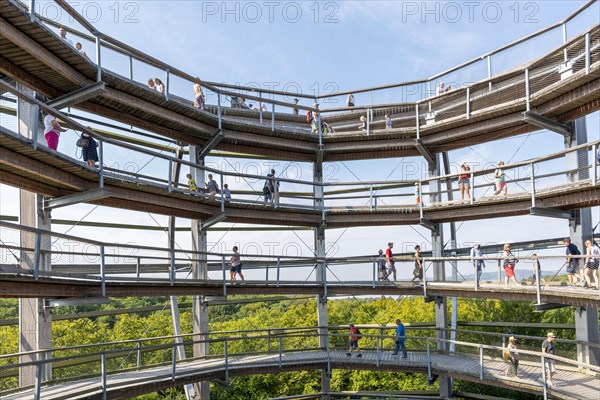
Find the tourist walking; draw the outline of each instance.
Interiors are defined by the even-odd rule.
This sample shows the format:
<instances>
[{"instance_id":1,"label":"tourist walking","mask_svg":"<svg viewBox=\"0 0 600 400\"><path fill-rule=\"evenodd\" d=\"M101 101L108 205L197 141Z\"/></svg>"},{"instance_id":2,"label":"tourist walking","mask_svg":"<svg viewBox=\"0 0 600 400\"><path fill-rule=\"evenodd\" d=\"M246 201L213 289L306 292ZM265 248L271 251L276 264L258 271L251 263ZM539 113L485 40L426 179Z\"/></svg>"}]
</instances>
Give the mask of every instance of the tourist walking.
<instances>
[{"instance_id":1,"label":"tourist walking","mask_svg":"<svg viewBox=\"0 0 600 400\"><path fill-rule=\"evenodd\" d=\"M299 113L299 109L295 107L294 107L292 111L293 115L298 115ZM298 98L294 98L293 100L293 104L296 105L299 103L299 99Z\"/></svg>"},{"instance_id":2,"label":"tourist walking","mask_svg":"<svg viewBox=\"0 0 600 400\"><path fill-rule=\"evenodd\" d=\"M581 254L579 250L576 245L572 243L570 238L565 238L564 242L566 246L566 253L567 257L566 259L567 271L567 275L569 284L569 288L573 288L576 286L577 280L584 280L578 275L579 269L579 258L573 257Z\"/></svg>"},{"instance_id":3,"label":"tourist walking","mask_svg":"<svg viewBox=\"0 0 600 400\"><path fill-rule=\"evenodd\" d=\"M388 247L385 254L386 266L388 268L388 272L386 278L388 278L392 273L394 281L396 281L396 273L395 262L393 256L392 247L393 249L393 242L389 242Z\"/></svg>"},{"instance_id":4,"label":"tourist walking","mask_svg":"<svg viewBox=\"0 0 600 400\"><path fill-rule=\"evenodd\" d=\"M213 179L213 175L209 173L208 178L208 183L207 181L206 186L210 199L214 199L216 195L219 191L219 188L217 182Z\"/></svg>"},{"instance_id":5,"label":"tourist walking","mask_svg":"<svg viewBox=\"0 0 600 400\"><path fill-rule=\"evenodd\" d=\"M95 167L98 161L97 142L92 136L84 132L83 131L80 138L87 141L87 146L81 147L82 151L82 157L85 162L91 167Z\"/></svg>"},{"instance_id":6,"label":"tourist walking","mask_svg":"<svg viewBox=\"0 0 600 400\"><path fill-rule=\"evenodd\" d=\"M421 199L420 186L419 182L416 182L415 185L415 201L416 205L419 205L421 203Z\"/></svg>"},{"instance_id":7,"label":"tourist walking","mask_svg":"<svg viewBox=\"0 0 600 400\"><path fill-rule=\"evenodd\" d=\"M403 354L402 359L406 359L408 358L405 344L406 336L405 328L403 324L399 318L395 322L397 326L395 336L396 341L393 356L397 356L400 349L401 349Z\"/></svg>"},{"instance_id":8,"label":"tourist walking","mask_svg":"<svg viewBox=\"0 0 600 400\"><path fill-rule=\"evenodd\" d=\"M231 192L229 188L228 189L228 184L224 184L223 194L225 202L230 202L232 198L231 196Z\"/></svg>"},{"instance_id":9,"label":"tourist walking","mask_svg":"<svg viewBox=\"0 0 600 400\"><path fill-rule=\"evenodd\" d=\"M514 273L515 266L518 261L513 254L510 249L510 244L505 244L503 248L503 265L505 272L505 285L508 285L510 279L515 285L519 285L518 284L515 277L515 271Z\"/></svg>"},{"instance_id":10,"label":"tourist walking","mask_svg":"<svg viewBox=\"0 0 600 400\"><path fill-rule=\"evenodd\" d=\"M386 129L393 129L393 123L391 117L387 114L385 114L385 125Z\"/></svg>"},{"instance_id":11,"label":"tourist walking","mask_svg":"<svg viewBox=\"0 0 600 400\"><path fill-rule=\"evenodd\" d=\"M497 195L504 191L504 195L507 195L507 187L505 179L506 179L505 174L502 168L505 165L503 161L499 162L498 167L495 171L494 174L494 178L496 189L494 195Z\"/></svg>"},{"instance_id":12,"label":"tourist walking","mask_svg":"<svg viewBox=\"0 0 600 400\"><path fill-rule=\"evenodd\" d=\"M483 259L481 259L483 256L480 243L476 243L473 247L470 252L470 257L476 269L477 282L479 283L481 281L482 269L486 267Z\"/></svg>"},{"instance_id":13,"label":"tourist walking","mask_svg":"<svg viewBox=\"0 0 600 400\"><path fill-rule=\"evenodd\" d=\"M193 87L195 98L194 103L194 107L204 111L205 108L205 99L202 90L201 85L198 83L194 83ZM232 107L233 105L233 97L232 99Z\"/></svg>"},{"instance_id":14,"label":"tourist walking","mask_svg":"<svg viewBox=\"0 0 600 400\"><path fill-rule=\"evenodd\" d=\"M51 114L47 114L44 118L44 133L48 148L52 150L57 151L60 135L61 133L66 131L68 129L61 127L59 123L55 117Z\"/></svg>"},{"instance_id":15,"label":"tourist walking","mask_svg":"<svg viewBox=\"0 0 600 400\"><path fill-rule=\"evenodd\" d=\"M347 107L354 107L355 105L355 98L353 94L354 93L349 93L347 97Z\"/></svg>"},{"instance_id":16,"label":"tourist walking","mask_svg":"<svg viewBox=\"0 0 600 400\"><path fill-rule=\"evenodd\" d=\"M188 190L192 191L193 192L197 192L198 190L197 184L191 173L189 173L185 176L188 178L187 185L188 183Z\"/></svg>"},{"instance_id":17,"label":"tourist walking","mask_svg":"<svg viewBox=\"0 0 600 400\"><path fill-rule=\"evenodd\" d=\"M385 256L383 250L380 249L378 252L377 264L378 266L378 279L381 281L389 281L387 273L386 262Z\"/></svg>"},{"instance_id":18,"label":"tourist walking","mask_svg":"<svg viewBox=\"0 0 600 400\"><path fill-rule=\"evenodd\" d=\"M594 246L591 240L585 240L586 252L586 257L584 266L585 270L584 274L589 288L595 287L597 289L599 286L599 281L598 270L600 261L598 257L600 254L598 247ZM591 274L594 280L594 285L592 285L590 276Z\"/></svg>"},{"instance_id":19,"label":"tourist walking","mask_svg":"<svg viewBox=\"0 0 600 400\"><path fill-rule=\"evenodd\" d=\"M319 104L315 103L313 105L314 111L310 111L310 109L307 113L307 121L311 126L311 133L317 133L319 130Z\"/></svg>"},{"instance_id":20,"label":"tourist walking","mask_svg":"<svg viewBox=\"0 0 600 400\"><path fill-rule=\"evenodd\" d=\"M554 342L555 336L552 332L547 332L547 339L543 341L542 346L542 353L554 356L555 353L555 346ZM553 380L552 382L553 375L556 371L554 360L549 358L544 358L544 366L546 371L547 377L546 385L550 387L553 386Z\"/></svg>"},{"instance_id":21,"label":"tourist walking","mask_svg":"<svg viewBox=\"0 0 600 400\"><path fill-rule=\"evenodd\" d=\"M517 351L517 340L515 337L511 336L508 341L509 341L506 351L508 352L508 360L510 363L510 365L506 372L506 376L518 377L517 373L519 362L519 354Z\"/></svg>"},{"instance_id":22,"label":"tourist walking","mask_svg":"<svg viewBox=\"0 0 600 400\"><path fill-rule=\"evenodd\" d=\"M236 276L239 276L242 281L244 281L244 277L242 273L242 264L240 255L238 251L238 246L232 247L233 255L230 260L229 264L230 264L230 281L236 281Z\"/></svg>"},{"instance_id":23,"label":"tourist walking","mask_svg":"<svg viewBox=\"0 0 600 400\"><path fill-rule=\"evenodd\" d=\"M355 351L358 353L356 357L358 358L362 357L358 343L361 336L360 337L361 333L360 330L351 323L349 325L349 350L347 354L347 356L351 356L353 351Z\"/></svg>"},{"instance_id":24,"label":"tourist walking","mask_svg":"<svg viewBox=\"0 0 600 400\"><path fill-rule=\"evenodd\" d=\"M423 280L423 261L421 257L420 252L421 250L419 245L415 245L415 251L414 255L415 259L415 264L413 272L413 278L410 282L421 281Z\"/></svg>"},{"instance_id":25,"label":"tourist walking","mask_svg":"<svg viewBox=\"0 0 600 400\"><path fill-rule=\"evenodd\" d=\"M471 199L470 188L470 168L465 162L460 166L461 172L459 176L459 188L461 196L461 201L467 200Z\"/></svg>"}]
</instances>

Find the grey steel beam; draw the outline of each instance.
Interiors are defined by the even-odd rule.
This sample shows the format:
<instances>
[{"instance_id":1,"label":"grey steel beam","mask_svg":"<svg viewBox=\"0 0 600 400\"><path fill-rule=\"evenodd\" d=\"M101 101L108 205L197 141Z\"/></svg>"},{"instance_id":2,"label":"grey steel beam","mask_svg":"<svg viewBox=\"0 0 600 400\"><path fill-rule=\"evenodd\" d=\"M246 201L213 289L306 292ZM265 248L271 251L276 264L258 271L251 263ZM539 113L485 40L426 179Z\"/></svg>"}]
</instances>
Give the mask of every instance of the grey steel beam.
<instances>
[{"instance_id":1,"label":"grey steel beam","mask_svg":"<svg viewBox=\"0 0 600 400\"><path fill-rule=\"evenodd\" d=\"M202 230L206 229L211 226L223 221L227 218L225 212L220 212L222 213L217 214L210 218L206 220L201 222L201 228Z\"/></svg>"},{"instance_id":2,"label":"grey steel beam","mask_svg":"<svg viewBox=\"0 0 600 400\"><path fill-rule=\"evenodd\" d=\"M570 211L566 211L557 209L537 207L530 207L530 215L547 217L565 219L570 219L574 218L574 214Z\"/></svg>"},{"instance_id":3,"label":"grey steel beam","mask_svg":"<svg viewBox=\"0 0 600 400\"><path fill-rule=\"evenodd\" d=\"M554 303L541 303L543 304L535 305L535 307L537 312L547 311L550 310L562 308L566 307L570 307L571 305L566 304Z\"/></svg>"},{"instance_id":4,"label":"grey steel beam","mask_svg":"<svg viewBox=\"0 0 600 400\"><path fill-rule=\"evenodd\" d=\"M529 111L523 112L523 120L528 123L532 125L552 131L560 134L564 136L568 136L572 135L573 131L572 127L568 125L562 124L540 115Z\"/></svg>"},{"instance_id":5,"label":"grey steel beam","mask_svg":"<svg viewBox=\"0 0 600 400\"><path fill-rule=\"evenodd\" d=\"M49 307L63 307L80 306L89 305L106 304L110 304L110 301L108 297L84 297L82 298L75 298L53 299L48 299L47 303Z\"/></svg>"},{"instance_id":6,"label":"grey steel beam","mask_svg":"<svg viewBox=\"0 0 600 400\"><path fill-rule=\"evenodd\" d=\"M106 86L104 82L100 81L81 88L57 98L47 103L48 106L58 109L58 110L75 105L97 97L106 91Z\"/></svg>"},{"instance_id":7,"label":"grey steel beam","mask_svg":"<svg viewBox=\"0 0 600 400\"><path fill-rule=\"evenodd\" d=\"M421 218L419 222L420 225L428 229L433 232L437 232L439 228L439 225L428 220L423 218Z\"/></svg>"},{"instance_id":8,"label":"grey steel beam","mask_svg":"<svg viewBox=\"0 0 600 400\"><path fill-rule=\"evenodd\" d=\"M436 158L434 154L429 151L430 150L426 148L421 139L415 139L415 146L417 150L427 161L430 165L431 166L435 166L436 164Z\"/></svg>"},{"instance_id":9,"label":"grey steel beam","mask_svg":"<svg viewBox=\"0 0 600 400\"><path fill-rule=\"evenodd\" d=\"M101 189L96 189L87 191L80 193L74 194L52 199L48 199L44 201L44 209L53 209L81 203L83 203L103 199L109 197L107 189L103 188Z\"/></svg>"},{"instance_id":10,"label":"grey steel beam","mask_svg":"<svg viewBox=\"0 0 600 400\"><path fill-rule=\"evenodd\" d=\"M204 145L199 151L197 158L203 158L209 155L210 151L214 149L224 137L223 130L218 130Z\"/></svg>"}]
</instances>

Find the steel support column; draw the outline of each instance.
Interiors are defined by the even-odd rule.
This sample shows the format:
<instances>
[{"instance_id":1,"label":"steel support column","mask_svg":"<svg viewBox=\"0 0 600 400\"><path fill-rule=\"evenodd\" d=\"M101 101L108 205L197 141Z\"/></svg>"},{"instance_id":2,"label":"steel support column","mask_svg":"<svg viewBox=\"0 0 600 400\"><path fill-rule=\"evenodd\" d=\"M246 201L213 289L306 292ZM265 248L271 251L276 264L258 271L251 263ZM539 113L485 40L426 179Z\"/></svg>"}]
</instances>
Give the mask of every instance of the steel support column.
<instances>
[{"instance_id":1,"label":"steel support column","mask_svg":"<svg viewBox=\"0 0 600 400\"><path fill-rule=\"evenodd\" d=\"M579 341L589 342L591 343L600 344L599 324L597 307L584 307L579 306L574 307L575 317L576 339ZM600 349L597 347L590 347L592 346L577 344L577 357L579 362L586 363L593 365L598 365L600 362Z\"/></svg>"},{"instance_id":2,"label":"steel support column","mask_svg":"<svg viewBox=\"0 0 600 400\"><path fill-rule=\"evenodd\" d=\"M50 309L44 307L44 299L38 298L19 298L19 352L25 352L52 348L52 321ZM20 189L20 215L19 220L21 225L47 230L51 230L51 221L50 212L43 209L43 196ZM37 258L32 251L21 251L19 263L21 268L31 270L37 268L34 264L38 262L38 271L42 273L51 271L50 256L46 251L50 248L50 237L44 234L38 242L33 234L21 230L20 241L22 247L34 248L37 241L40 253ZM17 104L18 133L29 138L35 137L33 130L40 126L37 122L39 117L38 108L18 99ZM27 366L19 369L19 386L35 385L36 375L36 366ZM40 380L45 381L52 379L52 372L51 363L42 365ZM24 356L19 358L21 363L49 358L50 354L40 353L36 356ZM19 89L33 97L34 92L19 84Z\"/></svg>"},{"instance_id":3,"label":"steel support column","mask_svg":"<svg viewBox=\"0 0 600 400\"><path fill-rule=\"evenodd\" d=\"M325 221L318 227L314 229L315 254L317 258L316 271L316 280L326 287L327 282L326 273L326 263L325 259L326 253L325 230ZM329 349L328 329L329 321L328 317L327 294L325 290L324 296L317 296L317 306L319 333L319 346L324 349ZM331 399L329 393L331 389L330 383L331 379L331 372L329 368L321 369L321 391L322 393L321 400L327 400ZM313 181L316 183L323 183L323 166L322 161L317 160L314 164L313 173ZM314 200L315 207L323 208L323 186L313 186Z\"/></svg>"},{"instance_id":4,"label":"steel support column","mask_svg":"<svg viewBox=\"0 0 600 400\"><path fill-rule=\"evenodd\" d=\"M436 332L437 339L448 339L447 331L448 325L448 317L447 300L445 297L435 298ZM444 244L443 235L443 228L442 224L437 224L436 229L431 229L432 247L432 257L442 257ZM452 398L452 381L450 377L439 376L440 397L445 398ZM441 192L441 182L437 180L430 182L429 189L431 196L430 203L442 201ZM443 261L433 261L433 279L436 281L444 281L446 277L445 274L445 265ZM429 177L436 177L441 175L439 153L436 157L435 164L429 164ZM448 345L443 342L438 342L438 350L448 351Z\"/></svg>"},{"instance_id":5,"label":"steel support column","mask_svg":"<svg viewBox=\"0 0 600 400\"><path fill-rule=\"evenodd\" d=\"M192 258L192 277L196 280L204 280L208 279L207 245L207 231L202 229L202 221L198 220L191 220L192 248L193 252L200 252L200 255L194 254ZM209 325L208 303L205 296L194 295L192 299L193 333L196 335L195 340L208 339ZM210 385L208 381L204 381L197 384L197 398L201 400L210 400ZM191 162L204 167L204 158L200 156L201 152L201 148L194 146L190 146L189 152ZM193 347L194 349L194 357L206 357L209 353L209 348L208 343L195 343ZM192 176L199 184L199 188L203 186L205 181L205 171L198 168L191 168L190 172Z\"/></svg>"},{"instance_id":6,"label":"steel support column","mask_svg":"<svg viewBox=\"0 0 600 400\"><path fill-rule=\"evenodd\" d=\"M451 300L452 304L451 319L451 323L450 340L456 340L456 336L458 309L458 298L452 296ZM450 230L450 246L451 256L456 256L457 243L456 232L456 226L454 222L449 222ZM444 168L444 173L447 175L451 173L450 168L449 156L447 152L443 152L442 156ZM448 199L450 203L453 199L452 182L448 179L446 182L446 187ZM457 272L457 261L451 261L452 273L451 271L452 281L458 281ZM450 346L450 351L455 351L455 344L451 343ZM471 185L471 190L474 191L474 185ZM477 271L475 271L476 280L477 278Z\"/></svg>"}]
</instances>

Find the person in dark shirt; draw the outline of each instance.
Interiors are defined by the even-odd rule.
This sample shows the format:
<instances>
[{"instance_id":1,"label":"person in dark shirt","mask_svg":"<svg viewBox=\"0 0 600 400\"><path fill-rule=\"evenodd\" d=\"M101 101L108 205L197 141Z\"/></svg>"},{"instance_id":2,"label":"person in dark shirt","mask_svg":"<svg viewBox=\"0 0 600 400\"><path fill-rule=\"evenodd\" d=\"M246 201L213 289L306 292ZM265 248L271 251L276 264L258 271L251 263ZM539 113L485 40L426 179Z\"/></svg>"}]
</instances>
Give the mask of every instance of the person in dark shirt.
<instances>
[{"instance_id":1,"label":"person in dark shirt","mask_svg":"<svg viewBox=\"0 0 600 400\"><path fill-rule=\"evenodd\" d=\"M579 270L579 259L572 256L581 254L578 249L576 245L571 242L570 238L565 238L564 242L566 246L566 253L567 257L566 261L567 269L567 274L569 283L569 287L572 288L576 285L578 279L580 281Z\"/></svg>"},{"instance_id":2,"label":"person in dark shirt","mask_svg":"<svg viewBox=\"0 0 600 400\"><path fill-rule=\"evenodd\" d=\"M547 335L547 339L543 341L542 346L542 352L549 355L554 355L555 346L554 341L555 335L550 331ZM552 380L553 374L557 371L554 364L554 360L549 358L544 358L544 365L546 370L547 376L547 383L546 381L547 386L552 386L553 384Z\"/></svg>"}]
</instances>

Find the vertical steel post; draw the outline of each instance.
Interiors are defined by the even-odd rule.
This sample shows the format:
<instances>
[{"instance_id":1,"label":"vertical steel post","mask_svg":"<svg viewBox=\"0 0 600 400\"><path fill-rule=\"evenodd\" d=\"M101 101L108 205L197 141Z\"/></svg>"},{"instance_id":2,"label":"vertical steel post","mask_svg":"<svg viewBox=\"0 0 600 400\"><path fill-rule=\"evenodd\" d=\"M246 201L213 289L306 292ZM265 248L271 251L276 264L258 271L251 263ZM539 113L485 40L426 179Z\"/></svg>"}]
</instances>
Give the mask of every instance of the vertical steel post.
<instances>
[{"instance_id":1,"label":"vertical steel post","mask_svg":"<svg viewBox=\"0 0 600 400\"><path fill-rule=\"evenodd\" d=\"M586 74L590 74L590 34L589 32L585 34L585 66Z\"/></svg>"},{"instance_id":2,"label":"vertical steel post","mask_svg":"<svg viewBox=\"0 0 600 400\"><path fill-rule=\"evenodd\" d=\"M33 23L35 20L35 4L36 4L35 0L30 0L29 3L29 9L30 19Z\"/></svg>"},{"instance_id":3,"label":"vertical steel post","mask_svg":"<svg viewBox=\"0 0 600 400\"><path fill-rule=\"evenodd\" d=\"M276 282L276 286L279 287L280 285L280 257L277 257L277 265Z\"/></svg>"},{"instance_id":4,"label":"vertical steel post","mask_svg":"<svg viewBox=\"0 0 600 400\"><path fill-rule=\"evenodd\" d=\"M369 210L372 211L373 209L373 188L371 185L369 188Z\"/></svg>"},{"instance_id":5,"label":"vertical steel post","mask_svg":"<svg viewBox=\"0 0 600 400\"><path fill-rule=\"evenodd\" d=\"M497 281L500 282L501 282L501 261L502 263L501 259L496 260L498 261L498 268Z\"/></svg>"},{"instance_id":6,"label":"vertical steel post","mask_svg":"<svg viewBox=\"0 0 600 400\"><path fill-rule=\"evenodd\" d=\"M423 267L423 286L424 298L427 298L427 278L426 274L427 272L427 268L425 267L426 263L426 259L424 258L422 259Z\"/></svg>"},{"instance_id":7,"label":"vertical steel post","mask_svg":"<svg viewBox=\"0 0 600 400\"><path fill-rule=\"evenodd\" d=\"M598 146L599 145L595 144L592 147L592 160L593 158L592 165L592 172L591 176L592 178L592 182L591 182L594 187L597 183L597 179L598 157Z\"/></svg>"},{"instance_id":8,"label":"vertical steel post","mask_svg":"<svg viewBox=\"0 0 600 400\"><path fill-rule=\"evenodd\" d=\"M566 23L564 23L562 24L563 32L563 43L566 43L567 41L567 27ZM564 62L566 63L568 60L568 55L566 47L563 51L564 55Z\"/></svg>"},{"instance_id":9,"label":"vertical steel post","mask_svg":"<svg viewBox=\"0 0 600 400\"><path fill-rule=\"evenodd\" d=\"M100 245L100 265L101 287L101 293L102 297L106 297L106 284L105 257L105 249L104 245Z\"/></svg>"},{"instance_id":10,"label":"vertical steel post","mask_svg":"<svg viewBox=\"0 0 600 400\"><path fill-rule=\"evenodd\" d=\"M267 262L265 270L265 283L268 284L269 278L269 263Z\"/></svg>"},{"instance_id":11,"label":"vertical steel post","mask_svg":"<svg viewBox=\"0 0 600 400\"><path fill-rule=\"evenodd\" d=\"M221 208L221 212L223 212L225 211L224 200L225 202L224 189L224 179L222 173L220 176L220 192L221 197L220 202Z\"/></svg>"},{"instance_id":12,"label":"vertical steel post","mask_svg":"<svg viewBox=\"0 0 600 400\"><path fill-rule=\"evenodd\" d=\"M536 206L535 197L535 190L536 192L535 185L535 180L534 163L530 164L531 172L531 192L532 190L531 197L531 206L532 208Z\"/></svg>"},{"instance_id":13,"label":"vertical steel post","mask_svg":"<svg viewBox=\"0 0 600 400\"><path fill-rule=\"evenodd\" d=\"M273 102L272 106L271 123L271 130L274 131L275 129L275 105Z\"/></svg>"},{"instance_id":14,"label":"vertical steel post","mask_svg":"<svg viewBox=\"0 0 600 400\"><path fill-rule=\"evenodd\" d=\"M429 79L427 82L427 96L425 97L430 97L432 93L431 90L431 82Z\"/></svg>"},{"instance_id":15,"label":"vertical steel post","mask_svg":"<svg viewBox=\"0 0 600 400\"><path fill-rule=\"evenodd\" d=\"M416 128L416 136L417 140L420 139L420 135L419 116L419 104L417 101L415 104Z\"/></svg>"},{"instance_id":16,"label":"vertical steel post","mask_svg":"<svg viewBox=\"0 0 600 400\"><path fill-rule=\"evenodd\" d=\"M170 71L168 67L165 72L165 76L164 93L165 100L169 101L169 87L170 75Z\"/></svg>"},{"instance_id":17,"label":"vertical steel post","mask_svg":"<svg viewBox=\"0 0 600 400\"><path fill-rule=\"evenodd\" d=\"M39 122L39 114L40 112L39 107L37 104L33 105L33 113L34 117L32 123L32 138L31 136L33 150L37 150L38 146Z\"/></svg>"},{"instance_id":18,"label":"vertical steel post","mask_svg":"<svg viewBox=\"0 0 600 400\"><path fill-rule=\"evenodd\" d=\"M217 105L218 123L218 129L221 130L222 130L222 119L221 100L221 94L219 93L217 93Z\"/></svg>"},{"instance_id":19,"label":"vertical steel post","mask_svg":"<svg viewBox=\"0 0 600 400\"><path fill-rule=\"evenodd\" d=\"M370 134L370 109L367 109L367 122L366 120L367 125L366 130L367 128L367 136L371 135Z\"/></svg>"},{"instance_id":20,"label":"vertical steel post","mask_svg":"<svg viewBox=\"0 0 600 400\"><path fill-rule=\"evenodd\" d=\"M428 338L426 342L427 356L427 366L428 380L430 380L431 382L432 376L432 369L431 356L430 341Z\"/></svg>"},{"instance_id":21,"label":"vertical steel post","mask_svg":"<svg viewBox=\"0 0 600 400\"><path fill-rule=\"evenodd\" d=\"M420 180L418 183L420 201L419 202L419 210L421 220L423 217L424 219L423 202L422 183ZM431 201L431 199L428 200Z\"/></svg>"},{"instance_id":22,"label":"vertical steel post","mask_svg":"<svg viewBox=\"0 0 600 400\"><path fill-rule=\"evenodd\" d=\"M39 278L40 265L41 257L41 233L36 231L35 236L34 261L33 270L33 274L34 280L38 280Z\"/></svg>"},{"instance_id":23,"label":"vertical steel post","mask_svg":"<svg viewBox=\"0 0 600 400\"><path fill-rule=\"evenodd\" d=\"M226 277L225 261L225 257L223 254L221 257L222 274L223 284L223 295L226 296L227 296Z\"/></svg>"},{"instance_id":24,"label":"vertical steel post","mask_svg":"<svg viewBox=\"0 0 600 400\"><path fill-rule=\"evenodd\" d=\"M99 152L99 186L101 189L104 188L104 149L103 140L99 138L98 142Z\"/></svg>"},{"instance_id":25,"label":"vertical steel post","mask_svg":"<svg viewBox=\"0 0 600 400\"><path fill-rule=\"evenodd\" d=\"M101 378L102 394L102 398L103 400L107 400L107 374L106 355L102 353L101 358Z\"/></svg>"},{"instance_id":26,"label":"vertical steel post","mask_svg":"<svg viewBox=\"0 0 600 400\"><path fill-rule=\"evenodd\" d=\"M169 281L171 286L174 285L176 276L175 275L175 252L174 248L170 248L170 262Z\"/></svg>"},{"instance_id":27,"label":"vertical steel post","mask_svg":"<svg viewBox=\"0 0 600 400\"><path fill-rule=\"evenodd\" d=\"M142 356L141 341L139 340L137 341L136 362L136 367L141 367L142 363Z\"/></svg>"},{"instance_id":28,"label":"vertical steel post","mask_svg":"<svg viewBox=\"0 0 600 400\"><path fill-rule=\"evenodd\" d=\"M136 263L136 278L140 278L141 261L140 257L138 257Z\"/></svg>"},{"instance_id":29,"label":"vertical steel post","mask_svg":"<svg viewBox=\"0 0 600 400\"><path fill-rule=\"evenodd\" d=\"M543 395L544 400L548 400L547 391L547 379L546 368L545 359L543 353L542 353L541 357L542 375Z\"/></svg>"},{"instance_id":30,"label":"vertical steel post","mask_svg":"<svg viewBox=\"0 0 600 400\"><path fill-rule=\"evenodd\" d=\"M471 194L470 199L470 204L472 205L474 204L475 196L474 192L475 188L474 182L475 184L475 180L474 167L472 171L471 170L470 183L470 189L471 187L470 194Z\"/></svg>"},{"instance_id":31,"label":"vertical steel post","mask_svg":"<svg viewBox=\"0 0 600 400\"><path fill-rule=\"evenodd\" d=\"M41 393L42 373L42 364L36 364L35 384L34 389L34 400L41 400Z\"/></svg>"},{"instance_id":32,"label":"vertical steel post","mask_svg":"<svg viewBox=\"0 0 600 400\"><path fill-rule=\"evenodd\" d=\"M487 58L488 77L488 79L492 77L492 68L491 55L488 55ZM489 86L489 91L493 90L492 89L492 84L491 79L488 84Z\"/></svg>"},{"instance_id":33,"label":"vertical steel post","mask_svg":"<svg viewBox=\"0 0 600 400\"><path fill-rule=\"evenodd\" d=\"M224 343L224 349L225 369L225 381L228 382L229 382L229 371L228 352L228 345L227 338L225 338Z\"/></svg>"},{"instance_id":34,"label":"vertical steel post","mask_svg":"<svg viewBox=\"0 0 600 400\"><path fill-rule=\"evenodd\" d=\"M377 270L377 266L376 261L373 261L372 264L373 268L373 272L372 276L373 278L372 283L372 287L375 288L376 286Z\"/></svg>"},{"instance_id":35,"label":"vertical steel post","mask_svg":"<svg viewBox=\"0 0 600 400\"><path fill-rule=\"evenodd\" d=\"M479 353L480 371L480 380L483 380L484 374L484 361L483 352L483 348L480 344L479 349Z\"/></svg>"},{"instance_id":36,"label":"vertical steel post","mask_svg":"<svg viewBox=\"0 0 600 400\"><path fill-rule=\"evenodd\" d=\"M538 261L537 256L534 260L534 265L536 277L536 287L537 301L537 305L541 305L541 272L538 267Z\"/></svg>"},{"instance_id":37,"label":"vertical steel post","mask_svg":"<svg viewBox=\"0 0 600 400\"><path fill-rule=\"evenodd\" d=\"M127 58L129 58L128 62L129 70L129 79L132 80L133 80L133 58L131 55Z\"/></svg>"},{"instance_id":38,"label":"vertical steel post","mask_svg":"<svg viewBox=\"0 0 600 400\"><path fill-rule=\"evenodd\" d=\"M176 346L173 346L172 349L172 363L171 378L172 382L174 382L176 378L176 367L177 353Z\"/></svg>"},{"instance_id":39,"label":"vertical steel post","mask_svg":"<svg viewBox=\"0 0 600 400\"><path fill-rule=\"evenodd\" d=\"M172 180L173 162L174 161L170 160L168 162L168 192L171 193L172 191L173 184Z\"/></svg>"},{"instance_id":40,"label":"vertical steel post","mask_svg":"<svg viewBox=\"0 0 600 400\"><path fill-rule=\"evenodd\" d=\"M263 118L262 101L262 92L259 92L259 112L259 119L261 125L263 122Z\"/></svg>"},{"instance_id":41,"label":"vertical steel post","mask_svg":"<svg viewBox=\"0 0 600 400\"><path fill-rule=\"evenodd\" d=\"M467 87L466 90L466 118L469 119L471 111L470 110L470 87Z\"/></svg>"},{"instance_id":42,"label":"vertical steel post","mask_svg":"<svg viewBox=\"0 0 600 400\"><path fill-rule=\"evenodd\" d=\"M96 78L99 83L102 79L101 58L101 36L98 32L95 37L96 51L96 58L97 72L97 76Z\"/></svg>"},{"instance_id":43,"label":"vertical steel post","mask_svg":"<svg viewBox=\"0 0 600 400\"><path fill-rule=\"evenodd\" d=\"M282 336L279 336L279 368L283 367L282 366L282 353L283 349L282 340Z\"/></svg>"},{"instance_id":44,"label":"vertical steel post","mask_svg":"<svg viewBox=\"0 0 600 400\"><path fill-rule=\"evenodd\" d=\"M530 111L530 89L529 74L529 70L527 67L525 70L525 80L526 100L526 111Z\"/></svg>"}]
</instances>

